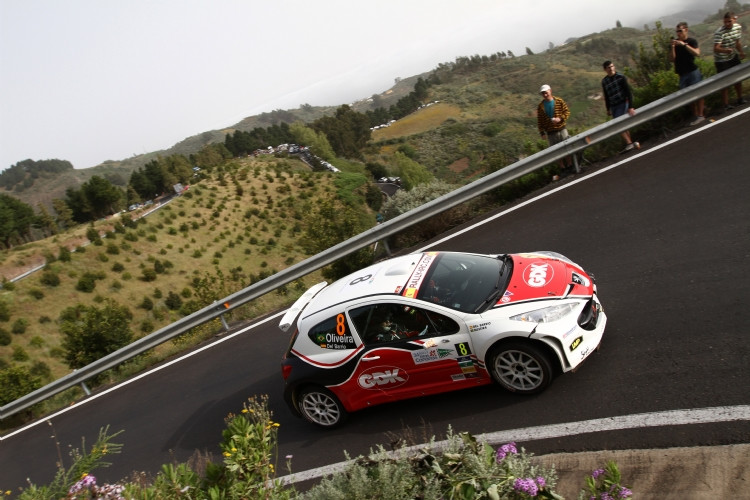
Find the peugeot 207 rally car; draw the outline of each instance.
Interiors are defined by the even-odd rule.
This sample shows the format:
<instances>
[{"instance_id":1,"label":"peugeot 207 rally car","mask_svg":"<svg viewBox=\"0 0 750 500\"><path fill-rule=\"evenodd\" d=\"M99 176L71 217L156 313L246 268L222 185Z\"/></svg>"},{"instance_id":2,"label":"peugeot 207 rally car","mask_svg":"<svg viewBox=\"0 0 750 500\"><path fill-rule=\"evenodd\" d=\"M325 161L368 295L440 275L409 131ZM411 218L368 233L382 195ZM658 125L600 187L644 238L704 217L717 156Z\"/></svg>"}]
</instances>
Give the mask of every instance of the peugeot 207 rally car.
<instances>
[{"instance_id":1,"label":"peugeot 207 rally car","mask_svg":"<svg viewBox=\"0 0 750 500\"><path fill-rule=\"evenodd\" d=\"M428 252L407 255L383 261L330 284L319 283L303 294L282 319L279 327L287 332L297 318L297 327L282 361L285 400L292 410L316 425L331 428L341 423L349 412L387 402L489 384L494 381L509 391L532 395L545 389L557 373L574 370L600 345L606 321L593 278L565 256L551 252L493 255L447 252Z\"/></svg>"}]
</instances>

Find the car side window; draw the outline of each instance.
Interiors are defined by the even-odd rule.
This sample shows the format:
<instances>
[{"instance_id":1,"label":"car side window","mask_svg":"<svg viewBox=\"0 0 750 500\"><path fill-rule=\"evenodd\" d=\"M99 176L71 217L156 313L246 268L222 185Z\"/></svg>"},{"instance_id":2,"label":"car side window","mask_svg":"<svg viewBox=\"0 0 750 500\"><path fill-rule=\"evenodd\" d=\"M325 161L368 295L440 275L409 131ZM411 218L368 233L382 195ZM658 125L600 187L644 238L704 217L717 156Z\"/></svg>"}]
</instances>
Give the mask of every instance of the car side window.
<instances>
[{"instance_id":1,"label":"car side window","mask_svg":"<svg viewBox=\"0 0 750 500\"><path fill-rule=\"evenodd\" d=\"M352 321L364 344L368 345L389 342L447 335L457 333L460 329L459 325L449 317L430 311L401 304L387 304L382 303L353 309L349 313Z\"/></svg>"},{"instance_id":2,"label":"car side window","mask_svg":"<svg viewBox=\"0 0 750 500\"><path fill-rule=\"evenodd\" d=\"M319 323L310 329L308 336L313 343L324 349L338 350L343 349L355 349L356 345L344 313L340 313Z\"/></svg>"}]
</instances>

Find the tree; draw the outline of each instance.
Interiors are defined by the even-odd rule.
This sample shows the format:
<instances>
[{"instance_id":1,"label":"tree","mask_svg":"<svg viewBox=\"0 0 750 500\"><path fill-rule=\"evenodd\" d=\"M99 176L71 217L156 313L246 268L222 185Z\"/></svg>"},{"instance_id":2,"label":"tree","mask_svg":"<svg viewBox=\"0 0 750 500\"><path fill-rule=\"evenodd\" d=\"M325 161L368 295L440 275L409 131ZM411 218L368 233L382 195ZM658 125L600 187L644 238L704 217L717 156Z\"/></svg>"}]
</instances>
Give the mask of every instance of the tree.
<instances>
[{"instance_id":1,"label":"tree","mask_svg":"<svg viewBox=\"0 0 750 500\"><path fill-rule=\"evenodd\" d=\"M88 202L88 206L90 207L92 220L101 218L119 211L121 207L121 203L124 198L122 190L114 185L109 181L99 176L95 175L82 185L81 190Z\"/></svg>"},{"instance_id":2,"label":"tree","mask_svg":"<svg viewBox=\"0 0 750 500\"><path fill-rule=\"evenodd\" d=\"M526 47L525 50L526 50L526 54L532 56L530 55L534 55L534 52L528 47Z\"/></svg>"},{"instance_id":3,"label":"tree","mask_svg":"<svg viewBox=\"0 0 750 500\"><path fill-rule=\"evenodd\" d=\"M616 22L616 28L622 28L622 25L620 21L618 19Z\"/></svg>"},{"instance_id":4,"label":"tree","mask_svg":"<svg viewBox=\"0 0 750 500\"><path fill-rule=\"evenodd\" d=\"M371 137L370 125L367 115L354 111L347 105L342 105L337 110L334 116L325 116L312 123L312 129L324 133L337 156L352 158L362 158L361 150L367 143Z\"/></svg>"},{"instance_id":5,"label":"tree","mask_svg":"<svg viewBox=\"0 0 750 500\"><path fill-rule=\"evenodd\" d=\"M7 247L24 242L29 235L32 225L37 223L38 219L31 206L11 196L0 194L0 241Z\"/></svg>"},{"instance_id":6,"label":"tree","mask_svg":"<svg viewBox=\"0 0 750 500\"><path fill-rule=\"evenodd\" d=\"M335 155L325 134L321 132L317 132L311 128L306 126L301 122L295 122L290 127L290 131L293 136L295 141L299 144L309 147L312 152L321 158L328 160L335 158Z\"/></svg>"},{"instance_id":7,"label":"tree","mask_svg":"<svg viewBox=\"0 0 750 500\"><path fill-rule=\"evenodd\" d=\"M133 314L126 306L122 306L111 299L105 299L101 308L80 304L65 309L60 315L60 330L63 335L62 346L66 362L70 368L81 368L129 344L134 336L129 326Z\"/></svg>"},{"instance_id":8,"label":"tree","mask_svg":"<svg viewBox=\"0 0 750 500\"><path fill-rule=\"evenodd\" d=\"M327 199L318 204L314 211L307 220L307 228L301 240L302 248L309 254L319 253L369 228L361 213L356 212L353 208L331 199ZM323 270L323 276L329 279L334 280L347 275L372 263L372 252L370 248L365 248L338 260Z\"/></svg>"},{"instance_id":9,"label":"tree","mask_svg":"<svg viewBox=\"0 0 750 500\"><path fill-rule=\"evenodd\" d=\"M396 152L394 156L396 164L396 168L401 179L403 187L407 190L409 190L420 184L428 182L433 179L433 175L423 166L411 159L401 152Z\"/></svg>"}]
</instances>

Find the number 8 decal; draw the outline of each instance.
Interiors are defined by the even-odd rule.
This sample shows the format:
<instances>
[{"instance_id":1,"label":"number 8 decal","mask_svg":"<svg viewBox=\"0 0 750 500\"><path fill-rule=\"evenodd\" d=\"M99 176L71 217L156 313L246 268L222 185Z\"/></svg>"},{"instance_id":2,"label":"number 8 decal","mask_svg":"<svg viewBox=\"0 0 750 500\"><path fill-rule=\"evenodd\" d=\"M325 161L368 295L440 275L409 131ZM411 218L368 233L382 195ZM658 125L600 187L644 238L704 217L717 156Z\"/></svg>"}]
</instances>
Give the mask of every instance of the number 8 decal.
<instances>
[{"instance_id":1,"label":"number 8 decal","mask_svg":"<svg viewBox=\"0 0 750 500\"><path fill-rule=\"evenodd\" d=\"M369 274L364 276L356 278L350 282L350 285L355 285L355 284L369 280L372 276Z\"/></svg>"},{"instance_id":2,"label":"number 8 decal","mask_svg":"<svg viewBox=\"0 0 750 500\"><path fill-rule=\"evenodd\" d=\"M459 355L462 356L466 356L470 354L471 354L471 352L467 344L465 343L457 343L459 344L455 344L456 349Z\"/></svg>"},{"instance_id":3,"label":"number 8 decal","mask_svg":"<svg viewBox=\"0 0 750 500\"><path fill-rule=\"evenodd\" d=\"M344 314L340 313L336 316L336 333L340 336L341 336L345 335L346 331L346 326Z\"/></svg>"}]
</instances>

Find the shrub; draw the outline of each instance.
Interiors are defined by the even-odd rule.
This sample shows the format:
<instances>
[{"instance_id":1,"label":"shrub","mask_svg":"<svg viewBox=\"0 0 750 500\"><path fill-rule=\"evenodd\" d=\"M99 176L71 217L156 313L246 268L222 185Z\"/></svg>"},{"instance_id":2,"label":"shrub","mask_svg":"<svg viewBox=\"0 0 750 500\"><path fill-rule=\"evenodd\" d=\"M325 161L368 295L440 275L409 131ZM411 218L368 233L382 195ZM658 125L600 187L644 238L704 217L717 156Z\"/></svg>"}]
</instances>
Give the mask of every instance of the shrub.
<instances>
[{"instance_id":1,"label":"shrub","mask_svg":"<svg viewBox=\"0 0 750 500\"><path fill-rule=\"evenodd\" d=\"M149 297L145 296L141 302L138 306L138 307L143 309L146 310L152 310L153 308L153 302Z\"/></svg>"},{"instance_id":2,"label":"shrub","mask_svg":"<svg viewBox=\"0 0 750 500\"><path fill-rule=\"evenodd\" d=\"M3 406L41 387L41 380L31 374L28 368L22 366L12 365L0 370L0 406Z\"/></svg>"},{"instance_id":3,"label":"shrub","mask_svg":"<svg viewBox=\"0 0 750 500\"><path fill-rule=\"evenodd\" d=\"M87 293L92 293L96 286L95 277L90 273L85 273L78 281L75 288L79 291Z\"/></svg>"},{"instance_id":4,"label":"shrub","mask_svg":"<svg viewBox=\"0 0 750 500\"><path fill-rule=\"evenodd\" d=\"M24 362L29 360L30 358L28 354L23 347L19 346L14 346L11 356L11 360L18 362Z\"/></svg>"},{"instance_id":5,"label":"shrub","mask_svg":"<svg viewBox=\"0 0 750 500\"><path fill-rule=\"evenodd\" d=\"M111 242L107 244L106 252L111 255L117 255L121 252L119 248L115 243Z\"/></svg>"},{"instance_id":6,"label":"shrub","mask_svg":"<svg viewBox=\"0 0 750 500\"><path fill-rule=\"evenodd\" d=\"M154 269L150 268L147 268L142 270L142 274L141 279L144 281L148 282L155 281L157 278L157 273Z\"/></svg>"},{"instance_id":7,"label":"shrub","mask_svg":"<svg viewBox=\"0 0 750 500\"><path fill-rule=\"evenodd\" d=\"M11 330L12 334L21 334L25 333L27 328L29 324L28 320L22 318L18 318L13 322Z\"/></svg>"},{"instance_id":8,"label":"shrub","mask_svg":"<svg viewBox=\"0 0 750 500\"><path fill-rule=\"evenodd\" d=\"M345 470L328 477L304 493L297 493L293 487L286 487L277 477L276 463L279 426L269 409L267 396L253 397L245 402L240 413L227 415L221 443L222 463L205 462L205 474L200 474L187 463L164 465L150 484L142 480L125 484L99 485L90 472L97 467L104 465L102 450L119 454L121 445L111 443L116 434L110 435L103 428L89 455L75 451L73 464L67 469L58 463L58 472L52 484L46 487L32 485L17 498L24 500L43 498L98 498L122 499L127 498L192 498L231 499L238 498L278 500L296 498L328 500L334 498L436 499L440 498L463 499L487 498L498 499L562 498L555 492L556 474L554 470L532 465L531 456L511 442L495 449L487 443L479 442L470 433L455 433L449 428L448 439L440 443L434 441L414 451L403 446L389 453L381 446L367 456L352 460ZM633 493L627 488L620 486L620 473L611 461L605 469L597 469L586 481L588 499L629 498Z\"/></svg>"},{"instance_id":9,"label":"shrub","mask_svg":"<svg viewBox=\"0 0 750 500\"><path fill-rule=\"evenodd\" d=\"M40 283L50 287L57 287L60 283L60 279L59 275L55 272L50 270L44 270L40 278Z\"/></svg>"},{"instance_id":10,"label":"shrub","mask_svg":"<svg viewBox=\"0 0 750 500\"><path fill-rule=\"evenodd\" d=\"M0 346L6 346L10 344L12 340L11 334L6 330L4 328L0 328Z\"/></svg>"},{"instance_id":11,"label":"shrub","mask_svg":"<svg viewBox=\"0 0 750 500\"><path fill-rule=\"evenodd\" d=\"M65 351L65 360L70 368L80 368L128 344L132 339L132 332L129 326L132 315L127 307L118 304L110 299L105 299L101 308L79 304L73 307L66 308L61 315L60 330L63 335L62 346Z\"/></svg>"},{"instance_id":12,"label":"shrub","mask_svg":"<svg viewBox=\"0 0 750 500\"><path fill-rule=\"evenodd\" d=\"M182 305L182 300L179 295L170 290L165 300L165 304L169 310L179 310Z\"/></svg>"}]
</instances>

